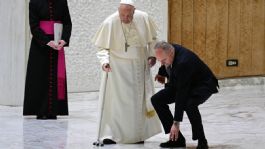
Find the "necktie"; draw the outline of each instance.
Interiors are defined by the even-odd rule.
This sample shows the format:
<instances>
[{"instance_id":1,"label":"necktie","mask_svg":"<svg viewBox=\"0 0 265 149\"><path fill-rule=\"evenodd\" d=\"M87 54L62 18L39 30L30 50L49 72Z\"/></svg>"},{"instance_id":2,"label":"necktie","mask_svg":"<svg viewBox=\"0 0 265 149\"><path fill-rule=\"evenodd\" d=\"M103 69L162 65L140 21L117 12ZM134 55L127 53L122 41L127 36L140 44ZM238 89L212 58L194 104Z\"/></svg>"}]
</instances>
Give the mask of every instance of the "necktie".
<instances>
[{"instance_id":1,"label":"necktie","mask_svg":"<svg viewBox=\"0 0 265 149\"><path fill-rule=\"evenodd\" d=\"M171 70L171 66L167 66L169 67L166 67L166 71L169 77L168 78L168 82L170 82Z\"/></svg>"}]
</instances>

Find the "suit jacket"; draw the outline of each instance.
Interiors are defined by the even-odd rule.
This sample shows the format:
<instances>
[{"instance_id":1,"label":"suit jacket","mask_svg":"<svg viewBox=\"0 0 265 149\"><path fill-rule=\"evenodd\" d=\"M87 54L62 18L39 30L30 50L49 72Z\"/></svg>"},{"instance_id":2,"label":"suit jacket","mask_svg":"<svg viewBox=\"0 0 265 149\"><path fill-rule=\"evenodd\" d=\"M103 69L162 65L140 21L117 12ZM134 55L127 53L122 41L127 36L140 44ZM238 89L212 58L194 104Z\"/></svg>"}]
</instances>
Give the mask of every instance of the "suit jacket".
<instances>
[{"instance_id":1,"label":"suit jacket","mask_svg":"<svg viewBox=\"0 0 265 149\"><path fill-rule=\"evenodd\" d=\"M174 121L182 121L185 108L188 104L186 103L202 103L207 100L199 97L208 97L212 94L218 92L217 87L219 87L218 82L215 76L209 68L196 54L182 46L176 44L172 44L175 49L175 54L170 73L170 75L167 74L165 66L161 66L158 73L160 75L168 77L170 81L167 83L165 87L169 87L173 92L175 100L175 106ZM201 99L203 101L197 101Z\"/></svg>"}]
</instances>

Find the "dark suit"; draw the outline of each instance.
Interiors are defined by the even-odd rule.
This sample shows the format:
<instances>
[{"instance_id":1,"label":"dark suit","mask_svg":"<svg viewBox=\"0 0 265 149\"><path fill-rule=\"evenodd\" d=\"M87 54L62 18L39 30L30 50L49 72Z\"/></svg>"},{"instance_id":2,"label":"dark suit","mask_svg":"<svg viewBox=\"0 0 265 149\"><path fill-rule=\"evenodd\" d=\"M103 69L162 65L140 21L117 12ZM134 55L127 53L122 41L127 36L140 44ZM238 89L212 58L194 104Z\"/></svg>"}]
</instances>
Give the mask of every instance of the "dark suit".
<instances>
[{"instance_id":1,"label":"dark suit","mask_svg":"<svg viewBox=\"0 0 265 149\"><path fill-rule=\"evenodd\" d=\"M184 112L185 110L192 126L193 135L193 139L196 140L201 138L205 138L200 113L197 106L203 103L214 93L217 93L218 82L216 78L212 72L206 64L195 54L191 51L179 45L174 44L175 54L173 62L171 67L166 70L165 66L161 66L158 74L169 78L169 82L165 84L165 88L160 91L153 96L151 100L154 107L161 121L165 131L165 133L169 133L174 120L175 121L182 121ZM174 118L170 111L168 104L172 104L170 103L175 103L175 107Z\"/></svg>"}]
</instances>

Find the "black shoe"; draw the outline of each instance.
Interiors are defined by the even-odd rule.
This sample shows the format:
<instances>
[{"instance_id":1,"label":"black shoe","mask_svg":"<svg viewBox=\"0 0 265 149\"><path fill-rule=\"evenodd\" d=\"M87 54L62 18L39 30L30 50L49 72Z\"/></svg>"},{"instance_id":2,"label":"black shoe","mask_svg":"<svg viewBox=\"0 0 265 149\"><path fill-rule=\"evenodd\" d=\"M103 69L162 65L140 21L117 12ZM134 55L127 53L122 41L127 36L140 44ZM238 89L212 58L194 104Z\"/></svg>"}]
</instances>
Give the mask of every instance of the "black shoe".
<instances>
[{"instance_id":1,"label":"black shoe","mask_svg":"<svg viewBox=\"0 0 265 149\"><path fill-rule=\"evenodd\" d=\"M49 115L48 114L47 119L51 119L56 120L57 118L57 116L55 115Z\"/></svg>"},{"instance_id":2,"label":"black shoe","mask_svg":"<svg viewBox=\"0 0 265 149\"><path fill-rule=\"evenodd\" d=\"M166 148L179 147L186 147L185 139L179 139L176 141L172 141L170 140L166 142L160 144L161 149L162 148Z\"/></svg>"},{"instance_id":3,"label":"black shoe","mask_svg":"<svg viewBox=\"0 0 265 149\"><path fill-rule=\"evenodd\" d=\"M104 139L103 142L103 144L109 145L112 144L116 144L116 142L110 139Z\"/></svg>"},{"instance_id":4,"label":"black shoe","mask_svg":"<svg viewBox=\"0 0 265 149\"><path fill-rule=\"evenodd\" d=\"M136 142L135 144L144 144L144 141L138 141L140 142Z\"/></svg>"},{"instance_id":5,"label":"black shoe","mask_svg":"<svg viewBox=\"0 0 265 149\"><path fill-rule=\"evenodd\" d=\"M202 140L198 140L198 144L197 149L208 149L208 147L209 149L208 144L206 139Z\"/></svg>"},{"instance_id":6,"label":"black shoe","mask_svg":"<svg viewBox=\"0 0 265 149\"><path fill-rule=\"evenodd\" d=\"M45 115L37 115L36 119L39 120L47 120L47 116Z\"/></svg>"}]
</instances>

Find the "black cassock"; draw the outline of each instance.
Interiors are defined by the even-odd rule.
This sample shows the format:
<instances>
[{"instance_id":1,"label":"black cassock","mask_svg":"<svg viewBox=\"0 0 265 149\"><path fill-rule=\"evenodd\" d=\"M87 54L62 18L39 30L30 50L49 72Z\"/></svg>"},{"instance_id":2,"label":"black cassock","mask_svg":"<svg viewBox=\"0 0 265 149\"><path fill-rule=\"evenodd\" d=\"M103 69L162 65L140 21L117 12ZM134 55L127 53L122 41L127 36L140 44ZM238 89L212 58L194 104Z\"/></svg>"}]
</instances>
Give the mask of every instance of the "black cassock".
<instances>
[{"instance_id":1,"label":"black cassock","mask_svg":"<svg viewBox=\"0 0 265 149\"><path fill-rule=\"evenodd\" d=\"M58 21L62 22L63 26L62 39L67 43L65 46L69 46L69 41L71 34L72 25L68 7L67 0L30 0L29 5L29 20L32 37L28 62L27 69L25 90L24 103L23 115L68 115L67 91L66 80L65 81L65 92L64 99L58 100L57 93L57 71L58 55L58 51L51 48L46 44L50 41L53 40L54 36L45 34L43 30L40 27L40 21Z\"/></svg>"}]
</instances>

